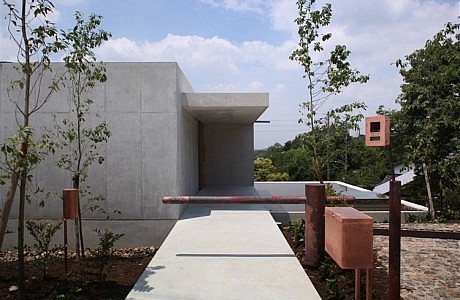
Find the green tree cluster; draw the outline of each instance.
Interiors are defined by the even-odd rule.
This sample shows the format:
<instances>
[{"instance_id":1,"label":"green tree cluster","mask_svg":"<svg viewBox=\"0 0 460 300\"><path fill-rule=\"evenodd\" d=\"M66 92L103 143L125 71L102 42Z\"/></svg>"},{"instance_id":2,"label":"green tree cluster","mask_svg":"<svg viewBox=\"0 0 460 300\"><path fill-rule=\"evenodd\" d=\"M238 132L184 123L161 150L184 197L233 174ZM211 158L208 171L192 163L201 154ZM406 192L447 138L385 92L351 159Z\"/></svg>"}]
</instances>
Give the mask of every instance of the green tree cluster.
<instances>
[{"instance_id":1,"label":"green tree cluster","mask_svg":"<svg viewBox=\"0 0 460 300\"><path fill-rule=\"evenodd\" d=\"M339 135L338 133L332 134L329 140L329 179L343 181L365 188L371 189L383 179L389 173L388 154L386 149L366 147L364 143L364 135L353 136L342 131L343 135ZM272 161L274 167L277 172L286 173L291 181L306 181L317 180L316 173L311 165L309 148L305 147L303 141L308 133L296 136L293 140L287 142L283 145L277 143L269 147L265 150L259 150L256 155L256 160L264 158ZM327 170L327 149L324 147L320 147L318 153L318 160L321 164L322 170ZM320 139L326 141L327 129L322 128L316 132ZM321 175L326 179L326 172Z\"/></svg>"},{"instance_id":2,"label":"green tree cluster","mask_svg":"<svg viewBox=\"0 0 460 300\"><path fill-rule=\"evenodd\" d=\"M405 61L400 60L396 62L404 81L401 87L401 93L397 100L401 107L400 111L393 111L391 115L394 125L394 135L398 137L400 144L400 151L405 162L415 165L417 174L424 178L425 182L426 195L432 218L436 211L445 208L459 210L460 206L459 194L460 190L460 67L460 23L448 23L433 38L427 41L424 48L415 51L405 57Z\"/></svg>"},{"instance_id":3,"label":"green tree cluster","mask_svg":"<svg viewBox=\"0 0 460 300\"><path fill-rule=\"evenodd\" d=\"M284 173L276 172L276 168L272 163L271 159L267 158L256 158L254 161L254 181L289 181L289 176L285 171Z\"/></svg>"}]
</instances>

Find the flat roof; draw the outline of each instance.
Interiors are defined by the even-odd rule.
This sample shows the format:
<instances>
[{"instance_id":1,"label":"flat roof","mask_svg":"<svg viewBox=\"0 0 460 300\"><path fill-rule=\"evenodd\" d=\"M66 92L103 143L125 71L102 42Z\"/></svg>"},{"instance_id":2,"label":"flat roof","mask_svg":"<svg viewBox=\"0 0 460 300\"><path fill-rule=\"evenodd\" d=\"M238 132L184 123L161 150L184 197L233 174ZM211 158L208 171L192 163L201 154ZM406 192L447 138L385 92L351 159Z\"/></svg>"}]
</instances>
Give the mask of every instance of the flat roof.
<instances>
[{"instance_id":1,"label":"flat roof","mask_svg":"<svg viewBox=\"0 0 460 300\"><path fill-rule=\"evenodd\" d=\"M182 107L204 124L253 124L268 107L269 103L269 97L268 93L182 93Z\"/></svg>"}]
</instances>

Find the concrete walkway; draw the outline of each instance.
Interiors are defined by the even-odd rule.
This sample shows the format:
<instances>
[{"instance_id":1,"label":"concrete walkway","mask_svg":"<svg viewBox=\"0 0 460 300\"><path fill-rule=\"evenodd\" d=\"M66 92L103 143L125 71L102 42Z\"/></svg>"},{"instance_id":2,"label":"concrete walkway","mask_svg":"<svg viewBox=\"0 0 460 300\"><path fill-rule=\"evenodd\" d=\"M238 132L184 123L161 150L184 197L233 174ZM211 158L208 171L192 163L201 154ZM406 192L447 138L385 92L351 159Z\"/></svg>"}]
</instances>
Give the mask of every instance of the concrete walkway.
<instances>
[{"instance_id":1,"label":"concrete walkway","mask_svg":"<svg viewBox=\"0 0 460 300\"><path fill-rule=\"evenodd\" d=\"M253 210L247 206L230 207L226 206L209 206L191 205L177 223L129 294L126 299L245 299L321 299L268 211L262 210Z\"/></svg>"}]
</instances>

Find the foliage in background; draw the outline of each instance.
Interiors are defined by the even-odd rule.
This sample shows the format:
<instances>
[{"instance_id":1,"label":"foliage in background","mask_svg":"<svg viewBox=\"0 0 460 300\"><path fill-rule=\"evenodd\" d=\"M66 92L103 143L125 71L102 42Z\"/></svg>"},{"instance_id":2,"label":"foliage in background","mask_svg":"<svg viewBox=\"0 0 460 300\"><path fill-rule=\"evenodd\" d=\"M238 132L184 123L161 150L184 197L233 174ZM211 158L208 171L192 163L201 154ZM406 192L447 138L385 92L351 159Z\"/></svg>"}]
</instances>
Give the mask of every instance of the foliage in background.
<instances>
[{"instance_id":1,"label":"foliage in background","mask_svg":"<svg viewBox=\"0 0 460 300\"><path fill-rule=\"evenodd\" d=\"M382 181L389 172L388 159L388 153L383 149L364 146L364 136L347 136L347 146L345 147L345 137L339 134L335 135L331 135L329 147L329 176L330 180L337 180L342 181L365 188L370 189ZM311 133L307 133L298 136L282 145L278 143L271 146L265 150L258 150L256 154L256 158L266 158L271 160L277 172L288 174L289 180L296 181L311 181L317 178L311 167L310 154L307 148L303 146L303 136ZM318 153L318 161L322 162L323 169L326 169L327 161L327 149L320 147ZM326 128L316 132L320 139L326 139ZM345 155L347 159L345 168Z\"/></svg>"},{"instance_id":2,"label":"foliage in background","mask_svg":"<svg viewBox=\"0 0 460 300\"><path fill-rule=\"evenodd\" d=\"M415 51L405 57L405 61L400 60L396 62L404 81L401 87L401 93L397 100L401 107L401 111L393 112L392 117L395 123L394 134L400 137L404 144L402 151L404 161L415 165L417 174L425 179L426 194L431 216L434 219L436 210L458 208L459 199L458 188L460 184L460 117L460 49L460 24L448 23L432 39L427 41L424 48Z\"/></svg>"},{"instance_id":3,"label":"foliage in background","mask_svg":"<svg viewBox=\"0 0 460 300\"><path fill-rule=\"evenodd\" d=\"M273 165L272 161L268 158L256 158L254 161L254 181L288 181L289 177L286 172L282 173L276 171L276 167Z\"/></svg>"}]
</instances>

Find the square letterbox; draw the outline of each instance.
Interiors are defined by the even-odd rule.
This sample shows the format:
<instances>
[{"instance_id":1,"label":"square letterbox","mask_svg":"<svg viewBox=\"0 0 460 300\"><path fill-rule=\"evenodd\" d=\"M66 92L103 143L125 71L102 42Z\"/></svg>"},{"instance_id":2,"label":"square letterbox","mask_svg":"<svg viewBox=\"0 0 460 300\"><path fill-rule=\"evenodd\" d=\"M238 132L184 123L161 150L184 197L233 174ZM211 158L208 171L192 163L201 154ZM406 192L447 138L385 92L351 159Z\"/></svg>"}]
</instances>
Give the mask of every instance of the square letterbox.
<instances>
[{"instance_id":1,"label":"square letterbox","mask_svg":"<svg viewBox=\"0 0 460 300\"><path fill-rule=\"evenodd\" d=\"M371 117L365 117L365 129L366 133L365 138L365 145L368 146L380 147L389 145L390 141L390 120L388 116L375 116Z\"/></svg>"},{"instance_id":2,"label":"square letterbox","mask_svg":"<svg viewBox=\"0 0 460 300\"><path fill-rule=\"evenodd\" d=\"M342 269L368 269L373 267L373 219L357 210L351 207L326 207L325 212L325 250L335 261Z\"/></svg>"}]
</instances>

